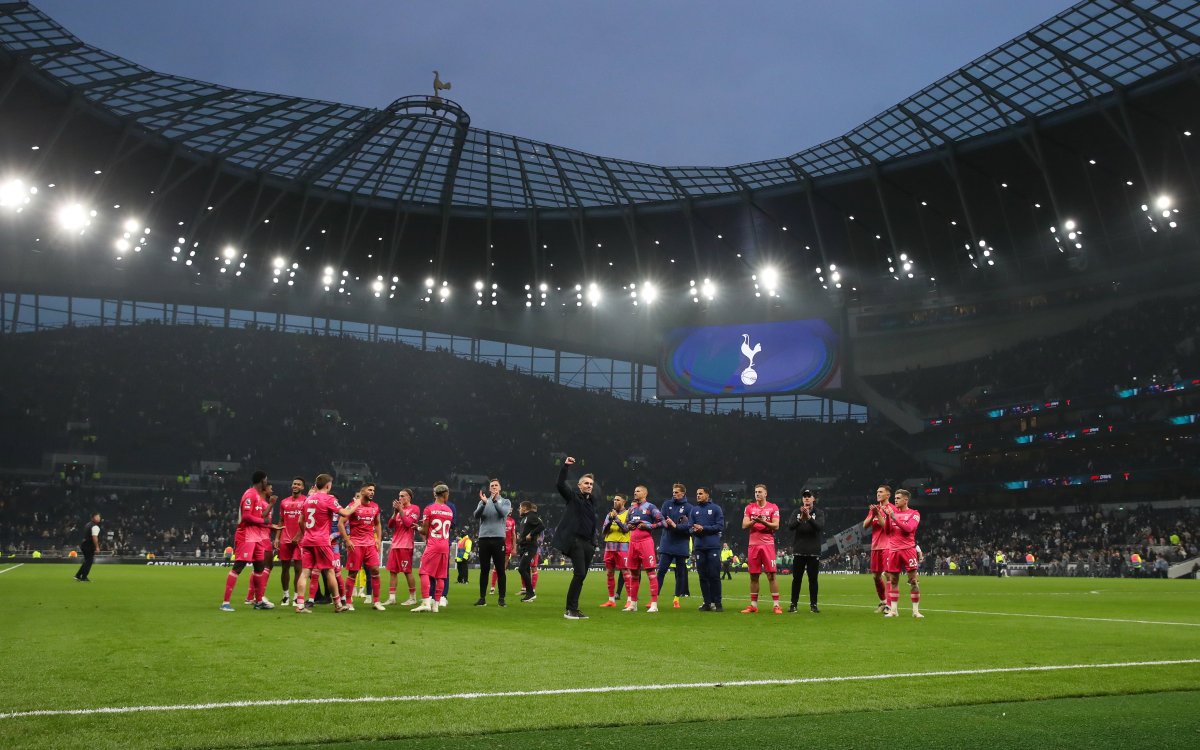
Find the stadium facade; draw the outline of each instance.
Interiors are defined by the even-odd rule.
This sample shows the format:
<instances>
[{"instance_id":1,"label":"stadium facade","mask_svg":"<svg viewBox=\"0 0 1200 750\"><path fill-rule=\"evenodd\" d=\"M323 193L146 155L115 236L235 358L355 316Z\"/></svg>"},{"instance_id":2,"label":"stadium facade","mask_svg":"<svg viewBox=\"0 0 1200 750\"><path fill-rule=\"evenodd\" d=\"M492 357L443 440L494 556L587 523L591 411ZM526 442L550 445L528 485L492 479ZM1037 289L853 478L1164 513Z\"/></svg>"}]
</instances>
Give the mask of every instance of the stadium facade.
<instances>
[{"instance_id":1,"label":"stadium facade","mask_svg":"<svg viewBox=\"0 0 1200 750\"><path fill-rule=\"evenodd\" d=\"M1152 295L1193 289L1196 235L1188 213L1200 194L1196 174L1200 129L1200 5L1180 2L1085 0L946 76L838 138L777 159L725 167L667 167L607 158L474 127L465 107L448 99L409 95L376 109L238 89L154 71L80 40L29 2L0 4L0 145L5 161L0 285L4 329L145 319L258 325L398 339L528 366L531 371L640 399L651 397L663 332L678 326L821 317L845 335L843 385L820 396L863 404L873 398L860 376L972 357L1037 333L1063 331L1098 313ZM693 410L740 408L786 416L863 413L820 397L685 401Z\"/></svg>"}]
</instances>

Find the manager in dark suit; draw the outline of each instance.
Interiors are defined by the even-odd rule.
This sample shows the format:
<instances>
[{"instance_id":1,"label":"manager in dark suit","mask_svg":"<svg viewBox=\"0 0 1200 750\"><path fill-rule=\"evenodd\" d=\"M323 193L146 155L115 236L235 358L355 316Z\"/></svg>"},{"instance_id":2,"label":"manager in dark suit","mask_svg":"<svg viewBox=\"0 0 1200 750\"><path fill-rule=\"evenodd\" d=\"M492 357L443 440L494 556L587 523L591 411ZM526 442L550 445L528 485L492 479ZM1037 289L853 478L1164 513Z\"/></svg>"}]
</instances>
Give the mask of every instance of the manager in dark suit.
<instances>
[{"instance_id":1,"label":"manager in dark suit","mask_svg":"<svg viewBox=\"0 0 1200 750\"><path fill-rule=\"evenodd\" d=\"M574 488L568 482L568 472L575 459L569 456L564 459L558 478L557 489L567 505L555 531L552 543L572 563L573 575L567 594L565 618L580 620L588 618L579 609L579 597L594 555L595 539L597 527L595 497L603 497L591 473L582 475Z\"/></svg>"}]
</instances>

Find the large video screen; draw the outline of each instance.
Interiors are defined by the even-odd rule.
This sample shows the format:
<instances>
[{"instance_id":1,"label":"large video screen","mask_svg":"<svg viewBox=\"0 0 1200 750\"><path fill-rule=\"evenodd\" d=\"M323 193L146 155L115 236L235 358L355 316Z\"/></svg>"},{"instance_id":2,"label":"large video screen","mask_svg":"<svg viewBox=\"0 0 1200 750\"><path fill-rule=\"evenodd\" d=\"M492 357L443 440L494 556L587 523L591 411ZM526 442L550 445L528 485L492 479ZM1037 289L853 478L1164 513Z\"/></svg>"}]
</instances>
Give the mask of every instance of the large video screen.
<instances>
[{"instance_id":1,"label":"large video screen","mask_svg":"<svg viewBox=\"0 0 1200 750\"><path fill-rule=\"evenodd\" d=\"M664 339L657 371L657 395L659 399L689 397L758 395L823 391L841 386L840 338L826 321L818 319L703 327L676 328L668 332Z\"/></svg>"}]
</instances>

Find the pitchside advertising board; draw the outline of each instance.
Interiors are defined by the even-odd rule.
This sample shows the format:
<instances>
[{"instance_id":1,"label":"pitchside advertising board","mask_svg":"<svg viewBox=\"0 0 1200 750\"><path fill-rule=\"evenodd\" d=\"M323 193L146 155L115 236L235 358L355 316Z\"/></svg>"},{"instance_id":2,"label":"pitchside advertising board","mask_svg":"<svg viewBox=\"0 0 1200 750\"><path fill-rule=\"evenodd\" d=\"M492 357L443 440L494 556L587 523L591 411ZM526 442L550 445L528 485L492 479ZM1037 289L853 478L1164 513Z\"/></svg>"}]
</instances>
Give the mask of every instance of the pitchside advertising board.
<instances>
[{"instance_id":1,"label":"pitchside advertising board","mask_svg":"<svg viewBox=\"0 0 1200 750\"><path fill-rule=\"evenodd\" d=\"M841 387L840 337L825 320L818 319L671 329L664 337L657 374L657 397L661 399L714 396L736 396L818 392Z\"/></svg>"}]
</instances>

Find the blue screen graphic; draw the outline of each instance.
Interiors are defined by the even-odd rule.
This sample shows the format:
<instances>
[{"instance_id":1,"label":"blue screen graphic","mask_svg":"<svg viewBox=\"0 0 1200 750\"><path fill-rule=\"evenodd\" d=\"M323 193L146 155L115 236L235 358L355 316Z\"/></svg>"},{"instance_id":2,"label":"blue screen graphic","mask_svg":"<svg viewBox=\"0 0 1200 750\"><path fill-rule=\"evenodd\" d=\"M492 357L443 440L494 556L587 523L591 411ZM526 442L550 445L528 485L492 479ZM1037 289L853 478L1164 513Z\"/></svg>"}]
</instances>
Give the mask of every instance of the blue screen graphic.
<instances>
[{"instance_id":1,"label":"blue screen graphic","mask_svg":"<svg viewBox=\"0 0 1200 750\"><path fill-rule=\"evenodd\" d=\"M661 398L756 395L821 391L841 387L839 337L823 319L673 329L665 335L658 370L657 396Z\"/></svg>"}]
</instances>

